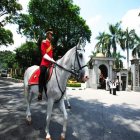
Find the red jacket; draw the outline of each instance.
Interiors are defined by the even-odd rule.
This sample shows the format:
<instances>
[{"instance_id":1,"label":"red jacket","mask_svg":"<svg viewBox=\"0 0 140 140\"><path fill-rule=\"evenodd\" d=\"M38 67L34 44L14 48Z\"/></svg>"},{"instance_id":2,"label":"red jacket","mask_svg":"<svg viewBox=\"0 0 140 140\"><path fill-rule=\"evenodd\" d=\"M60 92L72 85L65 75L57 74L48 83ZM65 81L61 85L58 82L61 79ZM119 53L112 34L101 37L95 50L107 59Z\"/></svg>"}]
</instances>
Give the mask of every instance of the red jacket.
<instances>
[{"instance_id":1,"label":"red jacket","mask_svg":"<svg viewBox=\"0 0 140 140\"><path fill-rule=\"evenodd\" d=\"M41 44L41 50L42 58L41 65L43 65L47 67L51 64L51 62L43 58L43 56L47 53L52 59L53 57L53 49L51 43L48 39L44 40L43 40Z\"/></svg>"}]
</instances>

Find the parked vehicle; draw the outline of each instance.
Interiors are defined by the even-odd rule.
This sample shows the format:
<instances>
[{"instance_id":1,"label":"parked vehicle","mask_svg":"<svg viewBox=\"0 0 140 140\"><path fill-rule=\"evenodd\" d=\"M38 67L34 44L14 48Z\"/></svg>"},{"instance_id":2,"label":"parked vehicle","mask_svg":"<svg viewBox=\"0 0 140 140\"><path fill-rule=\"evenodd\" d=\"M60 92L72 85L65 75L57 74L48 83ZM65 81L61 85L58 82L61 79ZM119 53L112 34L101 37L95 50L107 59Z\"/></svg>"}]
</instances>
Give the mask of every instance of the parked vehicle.
<instances>
[{"instance_id":1,"label":"parked vehicle","mask_svg":"<svg viewBox=\"0 0 140 140\"><path fill-rule=\"evenodd\" d=\"M1 77L7 77L8 75L8 71L6 70L2 70L1 73Z\"/></svg>"}]
</instances>

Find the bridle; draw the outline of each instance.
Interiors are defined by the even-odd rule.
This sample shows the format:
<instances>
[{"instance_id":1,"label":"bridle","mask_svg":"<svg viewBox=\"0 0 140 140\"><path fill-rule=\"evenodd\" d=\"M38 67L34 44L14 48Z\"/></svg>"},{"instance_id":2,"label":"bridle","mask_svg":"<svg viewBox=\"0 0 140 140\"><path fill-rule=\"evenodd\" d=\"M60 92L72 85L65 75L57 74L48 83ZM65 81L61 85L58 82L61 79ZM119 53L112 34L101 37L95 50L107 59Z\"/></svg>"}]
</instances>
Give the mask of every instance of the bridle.
<instances>
[{"instance_id":1,"label":"bridle","mask_svg":"<svg viewBox=\"0 0 140 140\"><path fill-rule=\"evenodd\" d=\"M70 73L76 77L79 77L80 71L85 67L87 67L87 65L85 65L81 66L79 58L78 50L80 50L82 49L78 49L77 46L76 47L75 52L76 50L75 56L75 60L73 66L72 64L72 69L70 70L56 63L53 65L57 66L62 69ZM76 63L76 58L77 60L79 69L77 70L75 65Z\"/></svg>"},{"instance_id":2,"label":"bridle","mask_svg":"<svg viewBox=\"0 0 140 140\"><path fill-rule=\"evenodd\" d=\"M74 75L76 79L80 79L80 75L81 71L84 67L87 67L87 65L85 65L81 66L79 58L80 57L78 53L78 50L82 50L80 49L76 46L75 52L76 50L75 56L75 60L73 66L71 70L69 70L60 65L56 63L55 64L55 68L54 66L56 78L59 89L61 92L62 93L61 96L56 102L59 102L62 98L66 90L66 86L64 90L61 89L58 79L56 71L56 66L57 66L62 69ZM75 65L76 63L76 58L77 60L77 61L79 69L77 70Z\"/></svg>"},{"instance_id":3,"label":"bridle","mask_svg":"<svg viewBox=\"0 0 140 140\"><path fill-rule=\"evenodd\" d=\"M81 66L80 62L79 57L83 57L82 54L78 54L78 50L83 50L78 48L77 47L76 45L76 50L75 57L74 66L72 70L73 70L76 75L75 78L78 79L80 78L80 74L82 69L85 67L87 67L87 65L85 65ZM77 71L76 68L75 64L77 58L77 61L79 69ZM85 50L84 49L84 51L85 51Z\"/></svg>"}]
</instances>

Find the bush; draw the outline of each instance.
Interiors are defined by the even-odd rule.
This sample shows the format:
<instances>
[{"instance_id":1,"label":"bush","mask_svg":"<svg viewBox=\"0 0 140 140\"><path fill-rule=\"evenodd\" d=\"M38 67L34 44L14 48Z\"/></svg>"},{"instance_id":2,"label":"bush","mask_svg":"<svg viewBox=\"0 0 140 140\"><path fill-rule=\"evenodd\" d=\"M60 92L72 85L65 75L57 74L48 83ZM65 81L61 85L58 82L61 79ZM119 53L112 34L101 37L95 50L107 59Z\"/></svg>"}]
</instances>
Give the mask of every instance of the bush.
<instances>
[{"instance_id":1,"label":"bush","mask_svg":"<svg viewBox=\"0 0 140 140\"><path fill-rule=\"evenodd\" d=\"M67 87L81 87L81 83L67 83Z\"/></svg>"},{"instance_id":2,"label":"bush","mask_svg":"<svg viewBox=\"0 0 140 140\"><path fill-rule=\"evenodd\" d=\"M15 74L11 77L13 78L23 80L23 76L19 75L15 75Z\"/></svg>"}]
</instances>

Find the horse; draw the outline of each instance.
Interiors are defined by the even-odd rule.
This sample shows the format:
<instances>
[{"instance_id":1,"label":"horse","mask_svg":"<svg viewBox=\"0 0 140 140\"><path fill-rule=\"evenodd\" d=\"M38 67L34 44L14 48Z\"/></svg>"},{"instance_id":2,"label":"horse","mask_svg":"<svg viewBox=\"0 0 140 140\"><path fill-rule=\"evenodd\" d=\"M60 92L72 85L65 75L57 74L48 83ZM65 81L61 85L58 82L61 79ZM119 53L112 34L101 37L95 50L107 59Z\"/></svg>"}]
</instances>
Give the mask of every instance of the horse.
<instances>
[{"instance_id":1,"label":"horse","mask_svg":"<svg viewBox=\"0 0 140 140\"><path fill-rule=\"evenodd\" d=\"M89 78L88 74L88 70L85 59L85 51L83 47L78 42L78 45L72 48L68 51L66 53L61 59L57 60L54 64L53 72L50 79L47 84L47 94L46 92L47 98L47 108L46 125L45 129L46 135L46 140L51 140L51 136L49 131L49 127L51 119L52 109L53 111L53 106L57 101L59 104L59 106L58 106L63 113L63 119L64 119L63 123L62 132L60 136L60 138L61 140L65 140L66 136L66 133L68 116L65 105L64 100L66 90L66 86L68 78L72 75L75 75L76 78L84 82L86 82ZM25 71L24 76L24 93L27 105L26 114L26 120L30 125L32 120L30 108L31 102L36 93L37 95L38 93L38 85L28 85L28 82L33 72L39 68L39 66L35 65L30 67Z\"/></svg>"}]
</instances>

